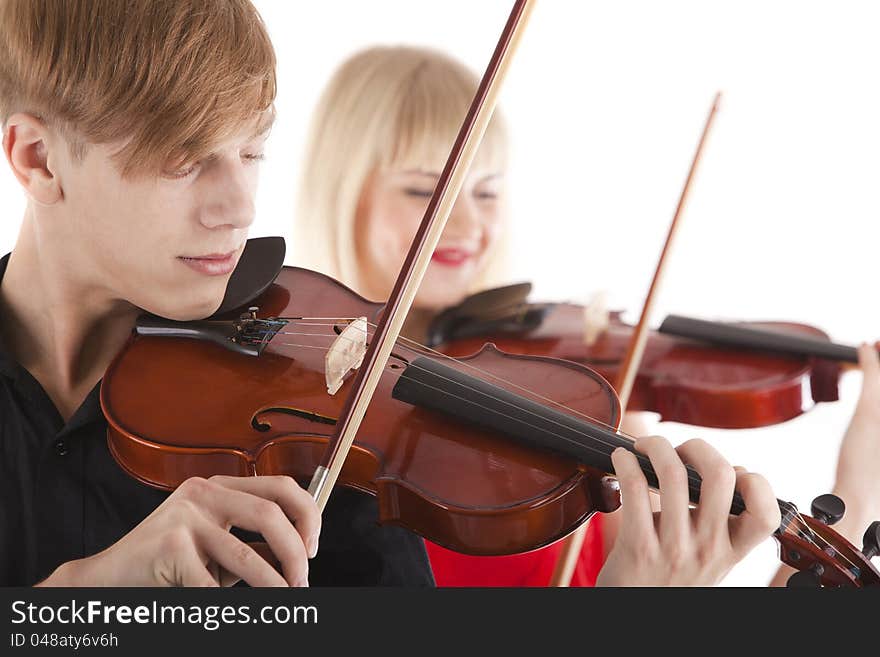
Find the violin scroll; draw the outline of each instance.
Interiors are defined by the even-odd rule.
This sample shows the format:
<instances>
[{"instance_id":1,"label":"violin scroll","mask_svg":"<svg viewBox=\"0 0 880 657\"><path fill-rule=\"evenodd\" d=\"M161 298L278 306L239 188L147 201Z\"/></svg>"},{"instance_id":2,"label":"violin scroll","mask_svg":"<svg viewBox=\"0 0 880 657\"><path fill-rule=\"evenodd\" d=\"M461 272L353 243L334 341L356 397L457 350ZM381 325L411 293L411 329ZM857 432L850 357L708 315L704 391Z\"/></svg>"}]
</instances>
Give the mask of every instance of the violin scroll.
<instances>
[{"instance_id":1,"label":"violin scroll","mask_svg":"<svg viewBox=\"0 0 880 657\"><path fill-rule=\"evenodd\" d=\"M873 522L864 536L864 545L861 551L829 527L843 516L844 503L834 495L823 495L816 498L811 506L816 518L801 514L792 506L793 513L786 514L786 520L776 535L780 548L780 560L799 571L789 578L787 587L869 587L880 586L880 574L870 561L880 550L880 521Z\"/></svg>"}]
</instances>

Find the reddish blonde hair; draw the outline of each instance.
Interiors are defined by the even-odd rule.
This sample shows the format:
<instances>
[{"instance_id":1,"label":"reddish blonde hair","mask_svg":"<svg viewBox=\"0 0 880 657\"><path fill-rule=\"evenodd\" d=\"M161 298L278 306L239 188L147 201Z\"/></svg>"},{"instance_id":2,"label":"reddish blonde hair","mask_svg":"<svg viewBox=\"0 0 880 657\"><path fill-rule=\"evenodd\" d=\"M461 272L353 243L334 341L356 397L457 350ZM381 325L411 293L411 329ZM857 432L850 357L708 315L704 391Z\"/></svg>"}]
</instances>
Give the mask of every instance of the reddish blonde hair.
<instances>
[{"instance_id":1,"label":"reddish blonde hair","mask_svg":"<svg viewBox=\"0 0 880 657\"><path fill-rule=\"evenodd\" d=\"M4 124L15 111L33 114L60 131L70 140L74 154L81 155L88 144L124 143L115 156L124 175L161 171L169 162L193 162L210 154L218 144L250 125L271 121L276 86L274 51L261 18L249 0L0 0L0 121Z\"/></svg>"}]
</instances>

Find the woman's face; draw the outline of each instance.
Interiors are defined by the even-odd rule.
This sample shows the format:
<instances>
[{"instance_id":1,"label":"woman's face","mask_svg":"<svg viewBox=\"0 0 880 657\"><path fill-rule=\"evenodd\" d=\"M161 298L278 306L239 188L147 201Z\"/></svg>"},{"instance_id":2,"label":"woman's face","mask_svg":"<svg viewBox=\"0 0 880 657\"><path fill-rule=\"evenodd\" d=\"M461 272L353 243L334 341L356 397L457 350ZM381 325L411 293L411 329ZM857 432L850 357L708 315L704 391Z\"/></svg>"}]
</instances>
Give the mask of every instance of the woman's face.
<instances>
[{"instance_id":1,"label":"woman's face","mask_svg":"<svg viewBox=\"0 0 880 657\"><path fill-rule=\"evenodd\" d=\"M388 297L422 218L439 177L439 172L427 169L392 168L374 172L365 183L358 205L355 221L356 252L364 289L358 290L370 300L383 300ZM502 217L502 172L481 167L475 164L457 199L414 302L414 307L438 311L458 303L469 293L474 280L485 268L498 239Z\"/></svg>"}]
</instances>

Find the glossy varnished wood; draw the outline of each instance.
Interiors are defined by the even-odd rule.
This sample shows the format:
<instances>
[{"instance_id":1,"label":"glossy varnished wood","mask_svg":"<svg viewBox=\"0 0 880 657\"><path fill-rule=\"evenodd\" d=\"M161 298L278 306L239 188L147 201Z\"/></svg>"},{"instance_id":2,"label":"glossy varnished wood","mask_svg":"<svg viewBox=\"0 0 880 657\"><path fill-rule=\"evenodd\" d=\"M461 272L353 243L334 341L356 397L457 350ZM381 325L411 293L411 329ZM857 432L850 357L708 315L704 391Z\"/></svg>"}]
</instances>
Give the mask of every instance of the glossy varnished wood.
<instances>
[{"instance_id":1,"label":"glossy varnished wood","mask_svg":"<svg viewBox=\"0 0 880 657\"><path fill-rule=\"evenodd\" d=\"M628 410L657 412L663 420L716 428L749 428L767 426L794 418L813 406L814 402L836 400L839 369L834 363L818 363L814 360L711 346L694 341L651 332L628 404ZM589 346L583 340L583 307L571 304L558 304L553 307L540 327L527 333L488 335L448 342L437 348L453 356L466 355L488 340L507 353L540 355L564 359L583 364L597 371L610 381L615 381L634 328L612 315L610 326ZM750 325L789 331L828 338L822 331L805 325L780 322L750 323Z\"/></svg>"},{"instance_id":2,"label":"glossy varnished wood","mask_svg":"<svg viewBox=\"0 0 880 657\"><path fill-rule=\"evenodd\" d=\"M291 321L259 357L245 356L208 343L179 338L134 337L106 372L100 400L110 425L108 439L112 453L128 472L150 485L171 490L190 476L286 474L306 483L320 461L351 383L351 377L333 397L326 392L323 357L337 335L332 323ZM393 399L390 391L409 362L426 351L399 343L388 364L339 481L378 496L382 521L403 525L455 550L476 554L509 554L537 548L568 534L597 510L610 511L619 503L614 486L597 471L547 452L522 447L504 438ZM544 403L549 398L570 410L615 427L619 422L619 404L607 380L577 364L531 356L509 356L489 347L457 364L471 375L481 371L491 382ZM284 268L274 285L252 304L259 307L258 317L366 317L373 323L378 319L383 306L368 302L322 274L296 268ZM281 409L296 409L309 417L290 415Z\"/></svg>"}]
</instances>

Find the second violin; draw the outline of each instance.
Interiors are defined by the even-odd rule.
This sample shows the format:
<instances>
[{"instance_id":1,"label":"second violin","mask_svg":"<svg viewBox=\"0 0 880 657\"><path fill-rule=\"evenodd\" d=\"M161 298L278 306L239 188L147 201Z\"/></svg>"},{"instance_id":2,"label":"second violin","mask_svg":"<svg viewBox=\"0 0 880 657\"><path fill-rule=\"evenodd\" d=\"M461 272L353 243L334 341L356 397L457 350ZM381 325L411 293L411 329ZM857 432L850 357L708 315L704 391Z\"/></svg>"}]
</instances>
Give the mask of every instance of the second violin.
<instances>
[{"instance_id":1,"label":"second violin","mask_svg":"<svg viewBox=\"0 0 880 657\"><path fill-rule=\"evenodd\" d=\"M508 355L489 346L461 361L441 356L407 340L397 342L338 482L377 496L381 521L411 528L434 542L471 554L509 554L541 547L570 533L597 511L613 511L619 502L610 454L619 447L633 451L633 441L617 431L621 403L606 380L583 366L555 359ZM191 476L286 474L305 482L320 463L354 384L350 370L359 366L364 346L375 339L376 321L388 308L366 301L331 278L309 270L287 267L254 304L223 317L197 322L176 322L149 316L140 319L136 333L106 373L100 399L109 424L108 440L112 454L129 474L153 486L171 490ZM802 571L820 571L822 583L837 586L879 585L880 576L859 551L817 520L799 513L792 503L778 501L783 521L777 533L783 561ZM688 491L693 504L700 501L701 477L688 466ZM659 479L646 456L636 455L648 482L657 488ZM870 552L880 536L880 523L874 523L865 545ZM731 514L746 510L738 492L733 498Z\"/></svg>"},{"instance_id":2,"label":"second violin","mask_svg":"<svg viewBox=\"0 0 880 657\"><path fill-rule=\"evenodd\" d=\"M671 315L649 337L627 410L657 412L663 420L716 428L749 428L767 426L795 418L815 403L837 401L839 376L846 363L856 363L855 348L832 344L827 334L814 326L790 322L709 322ZM428 344L452 356L468 354L487 341L507 352L555 357L586 365L614 382L635 328L621 320L621 312L607 313L594 307L565 303L534 303L527 300L531 285L521 284L481 292L439 315L429 329Z\"/></svg>"}]
</instances>

